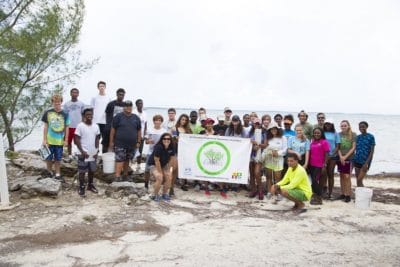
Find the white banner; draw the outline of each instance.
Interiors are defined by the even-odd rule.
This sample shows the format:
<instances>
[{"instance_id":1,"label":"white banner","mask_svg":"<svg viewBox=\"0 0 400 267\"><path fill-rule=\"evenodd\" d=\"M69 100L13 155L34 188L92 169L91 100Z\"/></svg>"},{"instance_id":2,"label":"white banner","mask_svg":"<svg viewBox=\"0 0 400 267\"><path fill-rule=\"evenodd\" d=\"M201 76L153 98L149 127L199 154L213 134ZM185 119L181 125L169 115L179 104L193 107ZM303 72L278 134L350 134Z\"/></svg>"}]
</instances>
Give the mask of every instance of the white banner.
<instances>
[{"instance_id":1,"label":"white banner","mask_svg":"<svg viewBox=\"0 0 400 267\"><path fill-rule=\"evenodd\" d=\"M249 164L251 149L251 144L250 139L246 138L215 136L211 136L187 134L179 134L178 153L179 178L217 182L244 184L248 184Z\"/></svg>"}]
</instances>

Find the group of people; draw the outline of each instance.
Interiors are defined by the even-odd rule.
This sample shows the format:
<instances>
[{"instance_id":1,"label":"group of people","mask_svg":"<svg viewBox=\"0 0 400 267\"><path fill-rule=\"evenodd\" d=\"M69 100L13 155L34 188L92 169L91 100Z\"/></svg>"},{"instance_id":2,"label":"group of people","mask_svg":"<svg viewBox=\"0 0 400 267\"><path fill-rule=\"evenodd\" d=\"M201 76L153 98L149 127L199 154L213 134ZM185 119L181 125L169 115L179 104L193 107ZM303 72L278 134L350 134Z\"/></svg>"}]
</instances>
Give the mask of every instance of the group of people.
<instances>
[{"instance_id":1,"label":"group of people","mask_svg":"<svg viewBox=\"0 0 400 267\"><path fill-rule=\"evenodd\" d=\"M191 134L233 136L249 139L252 145L249 167L249 197L261 199L274 197L277 202L283 196L295 203L293 210L303 211L305 201L311 200L310 204L322 204L322 199L332 199L332 192L334 185L334 170L336 165L340 174L340 184L341 194L338 198L350 203L351 197L351 174L354 166L358 186L363 186L363 180L371 164L375 143L374 136L367 132L368 123L364 121L359 123L359 136L352 131L349 121L345 120L340 122L340 131L336 131L333 121L326 118L324 113L317 113L317 124L313 125L308 122L308 115L304 110L297 113L298 121L296 125L293 115L289 114L284 116L277 114L273 117L267 114L260 116L254 112L245 115L241 118L228 107L224 108L224 114L217 117L217 122L208 116L204 108L192 111L188 114L182 114L176 119L176 109L169 108L166 121L159 113L152 118L152 127L147 127L147 119L141 98L135 101L135 110L131 101L124 100L125 90L121 88L116 91L116 100L111 100L105 93L107 83L100 81L97 85L99 93L88 106L78 100L79 90L75 88L70 90L71 100L62 106L62 97L57 95L52 97L52 108L43 115L44 129L43 144L48 145L51 153L46 160L49 174L56 179L61 180L60 165L64 145L68 147L68 160L72 159L72 140L78 149L79 195L85 196L85 189L97 193L93 180L100 141L102 145L102 153L114 151L115 155L115 181L129 180L129 164L134 158L140 165L144 143L149 145L145 171L145 187L148 188L152 176L154 178L152 199L156 201L169 201L174 194L174 187L177 182L185 192L189 189L189 182L183 178L178 180L178 164L179 134ZM194 181L193 185L196 190L203 189L206 195L210 195L210 190L217 187L222 197L226 198L228 189L238 191L238 185ZM85 187L85 172L89 173L87 187ZM266 180L266 185L262 182L264 176ZM53 163L55 168L54 174L52 168Z\"/></svg>"}]
</instances>

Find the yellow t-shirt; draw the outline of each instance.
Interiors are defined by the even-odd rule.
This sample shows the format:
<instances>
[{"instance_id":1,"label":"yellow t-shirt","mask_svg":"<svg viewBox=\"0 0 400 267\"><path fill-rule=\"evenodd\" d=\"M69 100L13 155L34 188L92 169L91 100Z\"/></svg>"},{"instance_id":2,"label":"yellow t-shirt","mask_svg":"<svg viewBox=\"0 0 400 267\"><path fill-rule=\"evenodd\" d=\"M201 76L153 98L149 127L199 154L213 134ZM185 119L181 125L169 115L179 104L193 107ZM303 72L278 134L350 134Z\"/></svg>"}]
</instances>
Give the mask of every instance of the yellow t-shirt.
<instances>
[{"instance_id":1,"label":"yellow t-shirt","mask_svg":"<svg viewBox=\"0 0 400 267\"><path fill-rule=\"evenodd\" d=\"M309 181L307 173L303 167L302 167L299 163L294 171L292 168L293 167L289 167L284 177L281 181L277 183L281 188L282 189L288 190L293 189L298 189L304 192L305 195L308 200L311 198L312 194L312 189L310 184Z\"/></svg>"}]
</instances>

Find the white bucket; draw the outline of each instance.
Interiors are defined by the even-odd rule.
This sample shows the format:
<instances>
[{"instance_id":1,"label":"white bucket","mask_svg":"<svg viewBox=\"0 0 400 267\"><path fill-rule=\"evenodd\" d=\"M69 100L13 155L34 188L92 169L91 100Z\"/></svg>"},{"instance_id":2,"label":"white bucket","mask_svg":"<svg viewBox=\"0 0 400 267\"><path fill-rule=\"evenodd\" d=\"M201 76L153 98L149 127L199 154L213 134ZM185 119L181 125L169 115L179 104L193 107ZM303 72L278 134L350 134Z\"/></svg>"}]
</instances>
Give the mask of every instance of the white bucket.
<instances>
[{"instance_id":1,"label":"white bucket","mask_svg":"<svg viewBox=\"0 0 400 267\"><path fill-rule=\"evenodd\" d=\"M372 196L373 194L373 190L368 188L362 187L356 187L355 192L355 207L361 209L368 209L370 205Z\"/></svg>"},{"instance_id":2,"label":"white bucket","mask_svg":"<svg viewBox=\"0 0 400 267\"><path fill-rule=\"evenodd\" d=\"M108 152L103 154L102 153L103 167L103 172L106 173L114 173L115 171L115 153L113 152Z\"/></svg>"}]
</instances>

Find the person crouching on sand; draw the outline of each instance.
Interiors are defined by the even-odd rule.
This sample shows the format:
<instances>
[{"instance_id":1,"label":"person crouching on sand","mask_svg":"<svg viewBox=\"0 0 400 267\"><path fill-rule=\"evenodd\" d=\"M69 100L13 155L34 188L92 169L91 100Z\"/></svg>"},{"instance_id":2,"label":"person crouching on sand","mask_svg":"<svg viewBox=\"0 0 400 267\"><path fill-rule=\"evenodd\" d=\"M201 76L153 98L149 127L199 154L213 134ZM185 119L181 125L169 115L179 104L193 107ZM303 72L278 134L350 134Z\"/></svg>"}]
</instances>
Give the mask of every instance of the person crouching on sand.
<instances>
[{"instance_id":1,"label":"person crouching on sand","mask_svg":"<svg viewBox=\"0 0 400 267\"><path fill-rule=\"evenodd\" d=\"M155 178L154 189L153 195L150 198L157 202L161 200L170 201L170 197L168 191L171 185L173 168L173 163L175 159L176 151L174 146L172 142L172 135L169 133L163 133L155 146L153 151L150 157L148 162L151 175ZM161 197L159 194L160 189L163 182L163 189Z\"/></svg>"},{"instance_id":2,"label":"person crouching on sand","mask_svg":"<svg viewBox=\"0 0 400 267\"><path fill-rule=\"evenodd\" d=\"M287 156L287 162L289 167L283 179L271 187L271 193L277 195L275 194L280 194L289 200L294 202L292 209L295 213L301 213L306 211L304 201L310 200L312 193L312 189L308 179L307 171L297 162L299 161L297 155L293 153L289 153Z\"/></svg>"}]
</instances>

